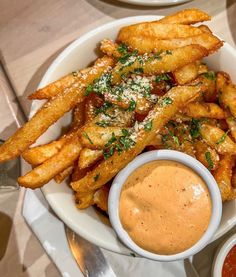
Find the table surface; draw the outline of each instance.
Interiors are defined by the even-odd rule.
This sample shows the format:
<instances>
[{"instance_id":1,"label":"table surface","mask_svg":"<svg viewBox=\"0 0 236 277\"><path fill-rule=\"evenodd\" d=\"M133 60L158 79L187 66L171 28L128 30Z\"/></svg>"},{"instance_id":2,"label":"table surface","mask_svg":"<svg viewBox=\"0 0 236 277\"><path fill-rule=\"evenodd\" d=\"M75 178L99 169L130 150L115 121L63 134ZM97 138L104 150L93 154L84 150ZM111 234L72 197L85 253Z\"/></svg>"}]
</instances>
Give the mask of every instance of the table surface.
<instances>
[{"instance_id":1,"label":"table surface","mask_svg":"<svg viewBox=\"0 0 236 277\"><path fill-rule=\"evenodd\" d=\"M114 0L12 0L0 0L0 57L3 65L0 69L0 91L2 95L0 103L0 138L4 139L14 132L18 124L23 120L21 114L17 109L16 100L12 95L9 81L6 77L6 71L26 115L28 115L30 108L30 104L26 96L34 90L51 62L65 46L78 37L90 30L109 21L129 16L142 15L165 15L181 9L193 7L200 8L213 16L213 20L210 24L216 34L232 45L236 46L236 0L196 0L180 5L164 7L144 7L130 5ZM24 194L24 188L14 192L0 193L0 276L59 276L61 275L45 253L37 239L22 218L21 211ZM13 116L8 104L9 100L12 104L12 108L16 110L17 117Z\"/></svg>"}]
</instances>

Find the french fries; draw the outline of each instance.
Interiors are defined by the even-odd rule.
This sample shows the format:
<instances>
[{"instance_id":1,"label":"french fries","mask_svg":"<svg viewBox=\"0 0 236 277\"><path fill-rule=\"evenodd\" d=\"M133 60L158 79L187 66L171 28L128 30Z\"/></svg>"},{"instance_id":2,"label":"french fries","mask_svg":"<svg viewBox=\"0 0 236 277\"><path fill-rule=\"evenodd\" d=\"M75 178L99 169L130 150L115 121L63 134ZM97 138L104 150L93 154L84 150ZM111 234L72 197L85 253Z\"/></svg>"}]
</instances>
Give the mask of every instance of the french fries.
<instances>
[{"instance_id":1,"label":"french fries","mask_svg":"<svg viewBox=\"0 0 236 277\"><path fill-rule=\"evenodd\" d=\"M201 88L200 87L186 86L172 88L157 104L146 120L146 124L152 121L152 130L149 132L142 129L137 133L137 140L135 146L136 147L132 147L124 152L119 154L116 151L113 156L102 162L93 170L88 173L85 177L80 180L76 182L71 183L73 190L78 191L82 193L89 193L101 187L113 177L120 170L143 150L149 143L154 137L156 131L161 129L174 115L178 110L182 108L185 103L192 101L197 97L200 92ZM171 105L164 105L166 99L171 99L172 102ZM94 181L94 177L99 176L95 183ZM106 174L102 174L102 172L106 172Z\"/></svg>"},{"instance_id":2,"label":"french fries","mask_svg":"<svg viewBox=\"0 0 236 277\"><path fill-rule=\"evenodd\" d=\"M60 152L44 162L44 163L36 167L25 175L18 178L18 182L21 186L33 188L33 189L38 188L49 182L51 179L64 170L71 166L78 157L80 152L82 148L80 143L78 141L78 137L75 135L71 137L69 142L63 146Z\"/></svg>"},{"instance_id":3,"label":"french fries","mask_svg":"<svg viewBox=\"0 0 236 277\"><path fill-rule=\"evenodd\" d=\"M31 94L29 99L44 99L49 100L30 120L0 147L0 163L23 154L23 158L32 165L33 169L18 179L20 185L32 189L39 188L53 179L59 184L69 176L71 188L74 192L76 206L81 210L94 205L107 212L107 201L112 178L141 152L156 149L172 149L186 153L203 163L213 174L218 184L224 202L236 198L236 171L235 167L236 143L236 88L227 72L213 72L201 59L218 50L224 44L206 25L194 26L190 25L211 19L209 15L197 9L187 9L165 17L158 21L139 23L121 28L116 40L102 39L100 49L104 56L96 60L93 66L73 72ZM72 111L72 121L68 133L47 144L29 148L48 128L69 111Z\"/></svg>"},{"instance_id":4,"label":"french fries","mask_svg":"<svg viewBox=\"0 0 236 277\"><path fill-rule=\"evenodd\" d=\"M49 101L21 128L0 147L0 162L6 161L14 158L18 156L22 153L32 144L36 141L39 136L43 133L54 123L67 112L76 106L76 105L84 100L84 85L88 85L87 86L97 78L113 64L113 60L107 57L100 60L100 63L90 69L90 74L87 73L83 78L83 80L79 86L75 85L60 93L54 98Z\"/></svg>"},{"instance_id":5,"label":"french fries","mask_svg":"<svg viewBox=\"0 0 236 277\"><path fill-rule=\"evenodd\" d=\"M162 39L166 39L183 38L190 37L202 34L203 33L199 28L191 26L179 24L180 25L176 25L165 23L165 24L158 22L152 22L150 25L150 22L145 22L143 23L138 23L134 25L128 26L121 28L121 29L118 35L117 40L124 43L134 34L137 36L141 35L142 36L150 37L154 37L160 40Z\"/></svg>"},{"instance_id":6,"label":"french fries","mask_svg":"<svg viewBox=\"0 0 236 277\"><path fill-rule=\"evenodd\" d=\"M217 150L218 153L224 155L226 154L231 155L235 155L236 153L236 145L228 135L228 134L219 128L211 125L206 124L202 124L200 128L200 133L203 139L208 145Z\"/></svg>"},{"instance_id":7,"label":"french fries","mask_svg":"<svg viewBox=\"0 0 236 277\"><path fill-rule=\"evenodd\" d=\"M182 38L163 39L159 39L155 37L137 36L130 36L122 40L122 42L128 45L130 49L138 49L139 54L152 53L152 52L156 53L162 50L171 50L190 45L197 44L207 49L209 53L213 53L219 49L223 44L217 37L211 34L203 32L198 35Z\"/></svg>"},{"instance_id":8,"label":"french fries","mask_svg":"<svg viewBox=\"0 0 236 277\"><path fill-rule=\"evenodd\" d=\"M233 188L231 184L232 174L232 169L234 165L234 157L227 155L228 156L223 156L219 163L219 165L217 169L213 172L213 175L219 187L221 194L222 200L223 202L229 200L235 199L236 193L235 189Z\"/></svg>"},{"instance_id":9,"label":"french fries","mask_svg":"<svg viewBox=\"0 0 236 277\"><path fill-rule=\"evenodd\" d=\"M161 23L176 24L193 24L201 22L210 20L211 18L209 15L202 11L198 9L190 8L192 9L187 9L180 11L177 12L173 14L167 16L157 21Z\"/></svg>"},{"instance_id":10,"label":"french fries","mask_svg":"<svg viewBox=\"0 0 236 277\"><path fill-rule=\"evenodd\" d=\"M143 60L138 58L135 59L131 57L132 59L132 63L128 59L126 67L123 63L118 63L114 68L112 74L112 83L116 84L120 82L122 77L126 76L131 73L140 68L143 68L143 73L148 75L155 74L159 74L168 72L172 72L186 65L186 64L194 62L208 55L208 51L204 48L199 45L194 45L194 44L175 49L171 51L166 51L157 56L153 55Z\"/></svg>"}]
</instances>

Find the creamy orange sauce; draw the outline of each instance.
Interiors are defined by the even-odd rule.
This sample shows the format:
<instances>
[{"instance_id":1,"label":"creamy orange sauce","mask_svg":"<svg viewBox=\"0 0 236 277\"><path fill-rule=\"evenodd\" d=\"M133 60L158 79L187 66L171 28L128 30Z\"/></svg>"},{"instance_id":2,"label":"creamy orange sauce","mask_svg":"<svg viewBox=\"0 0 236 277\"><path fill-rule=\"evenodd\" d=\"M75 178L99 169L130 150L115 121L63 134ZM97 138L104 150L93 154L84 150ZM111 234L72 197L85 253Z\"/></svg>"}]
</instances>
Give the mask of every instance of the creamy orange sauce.
<instances>
[{"instance_id":1,"label":"creamy orange sauce","mask_svg":"<svg viewBox=\"0 0 236 277\"><path fill-rule=\"evenodd\" d=\"M191 169L184 165L173 161L154 161L146 164L135 170L127 179L122 189L120 199L119 210L121 222L124 228L135 243L141 247L151 252L168 255L181 252L193 246L202 236L206 230L210 221L212 206L208 190L206 185L200 176Z\"/></svg>"}]
</instances>

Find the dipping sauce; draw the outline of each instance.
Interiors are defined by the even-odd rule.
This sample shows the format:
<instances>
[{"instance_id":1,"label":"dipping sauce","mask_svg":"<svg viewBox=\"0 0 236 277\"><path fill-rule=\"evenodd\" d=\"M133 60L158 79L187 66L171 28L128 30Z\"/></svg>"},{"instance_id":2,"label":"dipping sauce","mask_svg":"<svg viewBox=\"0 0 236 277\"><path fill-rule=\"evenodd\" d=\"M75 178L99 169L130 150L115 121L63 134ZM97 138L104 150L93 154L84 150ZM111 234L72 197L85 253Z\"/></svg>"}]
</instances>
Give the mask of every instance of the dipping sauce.
<instances>
[{"instance_id":1,"label":"dipping sauce","mask_svg":"<svg viewBox=\"0 0 236 277\"><path fill-rule=\"evenodd\" d=\"M231 249L227 255L223 265L222 272L222 277L235 277L236 275L236 245L234 245Z\"/></svg>"},{"instance_id":2,"label":"dipping sauce","mask_svg":"<svg viewBox=\"0 0 236 277\"><path fill-rule=\"evenodd\" d=\"M127 179L122 189L120 199L119 210L121 222L124 228L134 242L142 248L154 253L169 255L179 253L191 247L201 238L208 227L210 221L212 206L211 200L207 186L200 176L188 167L178 162L160 160L147 163L135 170Z\"/></svg>"}]
</instances>

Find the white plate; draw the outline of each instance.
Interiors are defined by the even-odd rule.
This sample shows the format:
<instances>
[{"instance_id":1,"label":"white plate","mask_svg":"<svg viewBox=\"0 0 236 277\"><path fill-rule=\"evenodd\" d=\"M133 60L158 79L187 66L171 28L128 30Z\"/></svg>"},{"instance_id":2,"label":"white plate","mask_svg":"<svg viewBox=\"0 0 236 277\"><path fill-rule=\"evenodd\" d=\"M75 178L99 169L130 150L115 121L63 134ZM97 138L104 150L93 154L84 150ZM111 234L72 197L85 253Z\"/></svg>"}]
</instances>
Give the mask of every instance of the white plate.
<instances>
[{"instance_id":1,"label":"white plate","mask_svg":"<svg viewBox=\"0 0 236 277\"><path fill-rule=\"evenodd\" d=\"M123 2L134 5L151 6L164 6L175 5L191 1L193 0L116 0L122 2Z\"/></svg>"},{"instance_id":2,"label":"white plate","mask_svg":"<svg viewBox=\"0 0 236 277\"><path fill-rule=\"evenodd\" d=\"M98 215L93 208L81 211L76 208L71 190L66 183L58 184L52 181L41 189L42 190L48 202L59 217L72 229L86 239L99 246L119 253L128 254L131 252L120 243L112 228L104 224L100 219ZM103 38L108 38L115 39L119 30L123 26L133 24L138 22L156 20L160 18L156 16L137 16L114 21L104 25L86 34L78 39L65 49L52 64L44 76L39 86L42 87L64 75L78 68L83 68L96 59L97 55L96 47ZM235 69L236 59L236 51L229 45L225 43L224 47L217 53L206 59L210 67L216 70L223 70L229 73L236 83ZM220 227L214 236L214 240L224 234L232 227L236 224L236 201L232 201L225 204L223 208L223 215ZM36 143L44 143L49 141L58 137L63 126L67 125L70 121L70 115L67 114L49 129ZM42 105L40 101L34 101L32 107L31 116Z\"/></svg>"}]
</instances>

